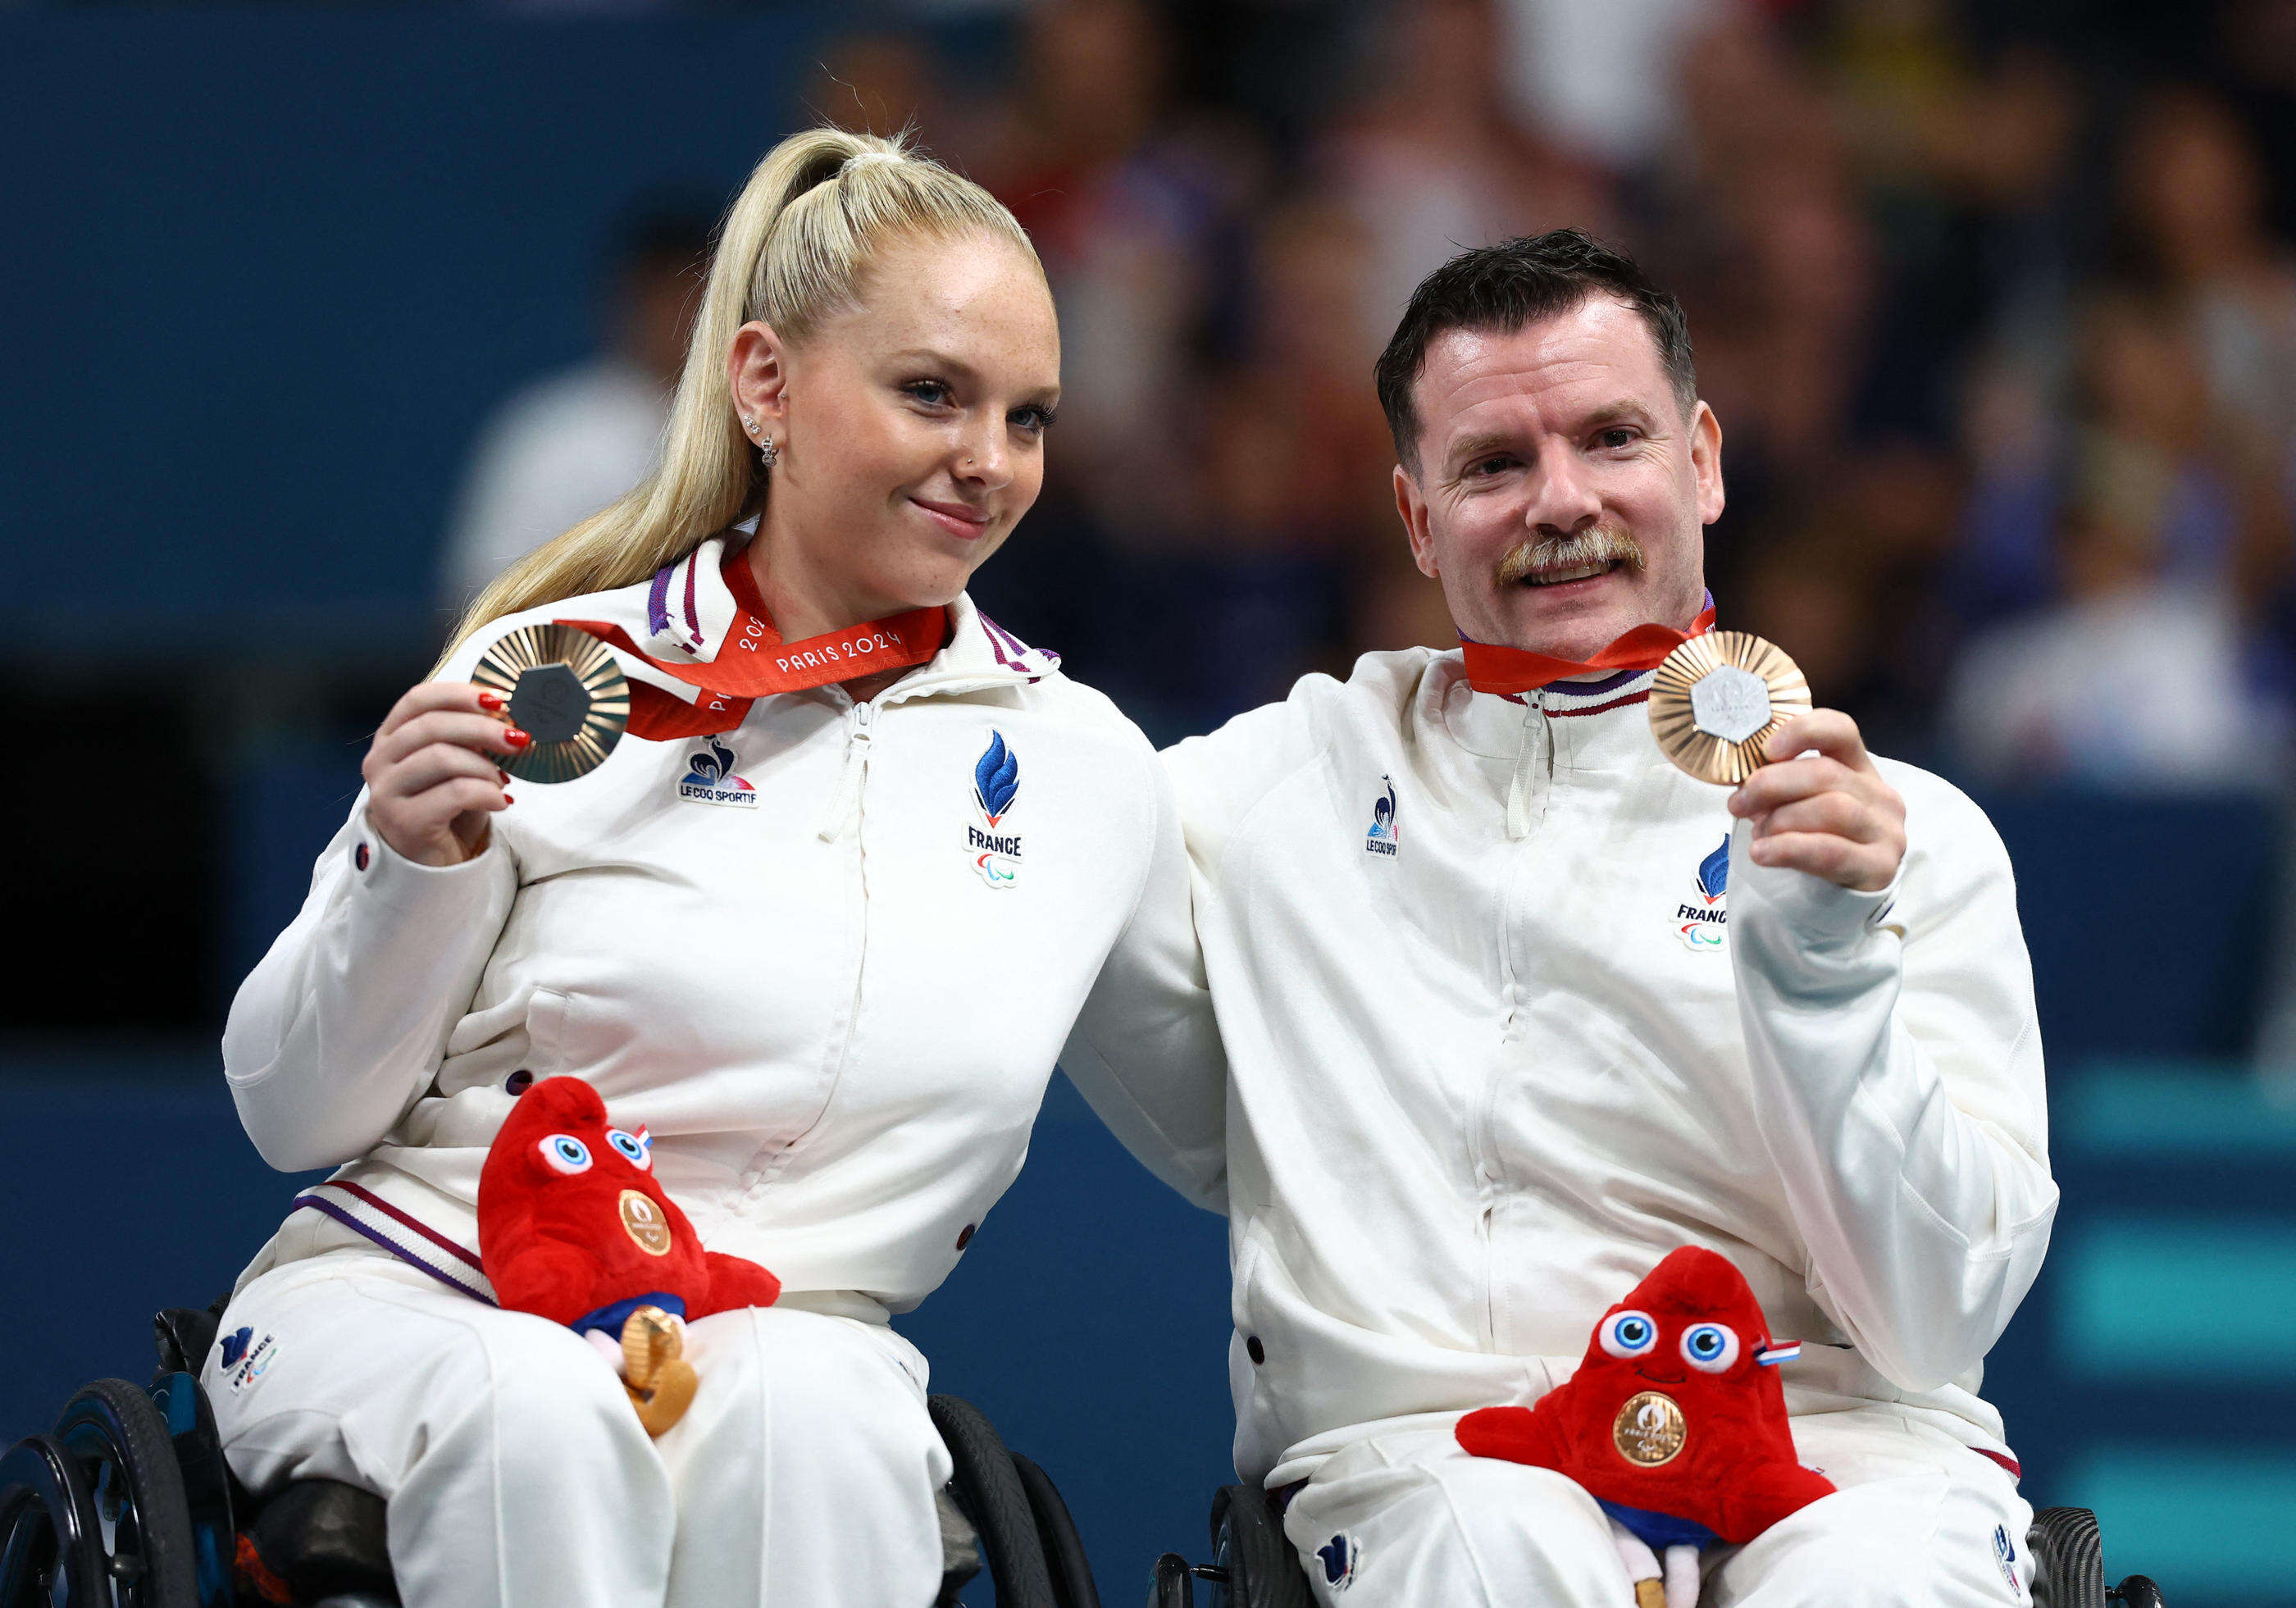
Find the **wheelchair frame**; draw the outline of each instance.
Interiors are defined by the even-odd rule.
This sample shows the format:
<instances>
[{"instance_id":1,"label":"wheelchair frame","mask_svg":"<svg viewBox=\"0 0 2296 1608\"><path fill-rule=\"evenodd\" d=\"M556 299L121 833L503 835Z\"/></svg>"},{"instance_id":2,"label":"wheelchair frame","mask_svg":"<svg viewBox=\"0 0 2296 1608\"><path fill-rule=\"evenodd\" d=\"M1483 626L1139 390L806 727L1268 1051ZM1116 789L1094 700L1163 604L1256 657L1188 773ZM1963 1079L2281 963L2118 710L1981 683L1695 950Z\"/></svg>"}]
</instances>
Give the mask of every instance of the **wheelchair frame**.
<instances>
[{"instance_id":1,"label":"wheelchair frame","mask_svg":"<svg viewBox=\"0 0 2296 1608\"><path fill-rule=\"evenodd\" d=\"M247 1608L283 1602L294 1608L395 1608L381 1497L333 1481L294 1481L256 1503L231 1474L197 1369L215 1341L222 1300L205 1311L170 1308L154 1317L160 1366L149 1388L121 1380L95 1380L73 1395L51 1432L27 1437L0 1456L0 1608ZM964 1586L986 1566L1001 1608L1100 1608L1097 1592L1080 1536L1056 1488L1037 1464L1010 1451L983 1414L958 1397L930 1396L928 1412L951 1454L954 1477L940 1496L945 1575L933 1608L954 1608ZM268 1518L271 1540L295 1552L297 1585L277 1572L252 1540Z\"/></svg>"},{"instance_id":2,"label":"wheelchair frame","mask_svg":"<svg viewBox=\"0 0 2296 1608\"><path fill-rule=\"evenodd\" d=\"M1196 1581L1209 1585L1210 1608L1310 1608L1313 1600L1306 1568L1284 1535L1278 1510L1269 1492L1240 1483L1223 1488L1215 1496L1210 1513L1211 1563L1193 1565L1177 1553L1166 1553L1154 1564L1147 1608L1194 1608ZM2031 1604L2038 1608L2161 1608L2163 1596L2152 1579L2136 1574L2108 1588L2103 1573L2100 1527L2090 1509L2061 1506L2037 1510L2026 1543L2036 1562Z\"/></svg>"}]
</instances>

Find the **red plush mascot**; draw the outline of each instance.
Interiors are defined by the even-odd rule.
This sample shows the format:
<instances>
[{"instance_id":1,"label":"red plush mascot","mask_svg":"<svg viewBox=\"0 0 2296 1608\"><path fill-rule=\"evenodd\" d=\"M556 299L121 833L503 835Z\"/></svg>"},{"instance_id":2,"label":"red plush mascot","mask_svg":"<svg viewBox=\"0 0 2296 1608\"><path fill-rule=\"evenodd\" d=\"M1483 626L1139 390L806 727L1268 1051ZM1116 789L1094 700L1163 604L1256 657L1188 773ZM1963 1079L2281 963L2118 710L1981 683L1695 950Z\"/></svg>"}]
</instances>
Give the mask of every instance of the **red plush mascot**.
<instances>
[{"instance_id":1,"label":"red plush mascot","mask_svg":"<svg viewBox=\"0 0 2296 1608\"><path fill-rule=\"evenodd\" d=\"M1688 1608L1697 1596L1697 1550L1711 1542L1742 1543L1834 1488L1828 1479L1798 1464L1775 1366L1800 1353L1797 1341L1773 1345L1759 1306L1736 1267L1712 1251L1687 1246L1671 1252L1621 1301L1605 1313L1574 1376L1529 1408L1505 1406L1470 1413L1457 1425L1457 1440L1468 1452L1554 1470L1581 1484L1611 1515L1642 1607Z\"/></svg>"},{"instance_id":2,"label":"red plush mascot","mask_svg":"<svg viewBox=\"0 0 2296 1608\"><path fill-rule=\"evenodd\" d=\"M686 1218L652 1175L649 1139L610 1125L603 1099L585 1080L559 1076L534 1083L497 1132L481 1172L477 1207L481 1264L504 1309L536 1313L581 1332L618 1364L642 1423L657 1436L683 1416L698 1381L683 1357L683 1322L740 1308L771 1306L780 1294L780 1280L754 1262L704 1250Z\"/></svg>"}]
</instances>

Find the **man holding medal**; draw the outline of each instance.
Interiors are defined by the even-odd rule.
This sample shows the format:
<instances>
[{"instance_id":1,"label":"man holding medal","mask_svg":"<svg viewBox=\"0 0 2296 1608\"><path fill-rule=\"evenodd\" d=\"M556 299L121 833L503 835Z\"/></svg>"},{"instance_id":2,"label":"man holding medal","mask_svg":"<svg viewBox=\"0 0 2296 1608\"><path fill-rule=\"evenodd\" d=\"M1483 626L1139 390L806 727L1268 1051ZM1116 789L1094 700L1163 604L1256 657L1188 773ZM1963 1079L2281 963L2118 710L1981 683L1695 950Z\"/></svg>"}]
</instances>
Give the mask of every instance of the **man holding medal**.
<instances>
[{"instance_id":1,"label":"man holding medal","mask_svg":"<svg viewBox=\"0 0 2296 1608\"><path fill-rule=\"evenodd\" d=\"M1421 570L1441 583L1464 648L1366 655L1346 683L1309 677L1289 698L1168 751L1194 873L1193 923L1229 1066L1224 1159L1190 1123L1209 1073L1154 1052L1177 1014L1207 1007L1168 945L1152 964L1120 950L1062 1060L1119 1134L1167 1179L1232 1215L1237 1468L1270 1489L1321 1602L1623 1604L1633 1574L1603 1509L1561 1474L1464 1453L1453 1428L1472 1408L1533 1401L1570 1376L1600 1315L1678 1245L1714 1249L1744 1273L1775 1337L1805 1342L1782 1373L1799 1456L1840 1488L1742 1546L1707 1549L1702 1600L1712 1604L2020 1603L2031 1579L2014 1455L1979 1389L1983 1358L2038 1271L2055 1206L2031 986L2005 851L1979 809L1939 778L1869 754L1847 716L1794 705L1800 678L1775 649L1718 632L1702 579L1703 530L1724 509L1720 424L1698 396L1682 309L1626 258L1571 230L1463 253L1421 285L1377 370L1398 451L1397 502ZM1717 681L1653 690L1662 660L1688 638Z\"/></svg>"}]
</instances>

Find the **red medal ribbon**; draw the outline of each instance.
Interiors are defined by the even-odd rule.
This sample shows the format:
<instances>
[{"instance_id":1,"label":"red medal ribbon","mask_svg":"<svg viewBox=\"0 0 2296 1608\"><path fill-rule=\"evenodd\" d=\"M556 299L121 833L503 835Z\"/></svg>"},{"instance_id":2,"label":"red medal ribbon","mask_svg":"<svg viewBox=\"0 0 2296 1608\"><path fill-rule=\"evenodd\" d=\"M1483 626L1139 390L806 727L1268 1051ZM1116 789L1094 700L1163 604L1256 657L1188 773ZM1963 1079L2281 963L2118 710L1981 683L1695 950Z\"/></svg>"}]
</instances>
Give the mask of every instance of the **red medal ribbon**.
<instances>
[{"instance_id":1,"label":"red medal ribbon","mask_svg":"<svg viewBox=\"0 0 2296 1608\"><path fill-rule=\"evenodd\" d=\"M631 680L628 734L646 740L665 741L721 733L742 722L754 699L925 662L939 651L951 631L947 609L930 605L790 644L774 628L742 548L728 552L720 571L736 606L736 615L711 663L683 664L659 660L641 650L622 628L606 622L570 619L554 621L594 636L671 677L699 688L702 695L692 703L652 685Z\"/></svg>"},{"instance_id":2,"label":"red medal ribbon","mask_svg":"<svg viewBox=\"0 0 2296 1608\"><path fill-rule=\"evenodd\" d=\"M1684 641L1713 629L1717 611L1710 602L1686 633L1651 622L1627 631L1587 661L1576 661L1518 648L1461 639L1465 671L1470 685L1481 693L1514 694L1542 688L1554 681L1609 671L1655 669Z\"/></svg>"}]
</instances>

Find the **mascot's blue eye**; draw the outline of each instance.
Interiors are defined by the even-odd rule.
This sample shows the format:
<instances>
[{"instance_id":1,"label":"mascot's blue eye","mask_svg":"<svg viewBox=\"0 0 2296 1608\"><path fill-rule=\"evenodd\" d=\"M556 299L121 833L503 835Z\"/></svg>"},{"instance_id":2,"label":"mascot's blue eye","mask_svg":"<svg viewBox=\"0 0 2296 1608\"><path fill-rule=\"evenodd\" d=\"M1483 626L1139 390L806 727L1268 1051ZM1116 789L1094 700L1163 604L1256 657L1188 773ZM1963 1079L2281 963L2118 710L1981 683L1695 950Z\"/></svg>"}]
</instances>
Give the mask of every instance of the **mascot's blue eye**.
<instances>
[{"instance_id":1,"label":"mascot's blue eye","mask_svg":"<svg viewBox=\"0 0 2296 1608\"><path fill-rule=\"evenodd\" d=\"M1734 1332L1726 1325L1710 1323L1700 1323L1685 1331L1680 1347L1683 1358L1693 1366L1705 1372L1717 1373L1726 1371L1738 1358L1741 1342Z\"/></svg>"},{"instance_id":2,"label":"mascot's blue eye","mask_svg":"<svg viewBox=\"0 0 2296 1608\"><path fill-rule=\"evenodd\" d=\"M609 1128L607 1136L610 1143L621 1156L641 1169L650 1169L650 1153L645 1144L631 1134L617 1128Z\"/></svg>"},{"instance_id":3,"label":"mascot's blue eye","mask_svg":"<svg viewBox=\"0 0 2296 1608\"><path fill-rule=\"evenodd\" d=\"M586 1171L592 1166L592 1156L587 1147L580 1139L570 1135L560 1134L547 1136L541 1143L539 1148L544 1161L556 1171L570 1175Z\"/></svg>"},{"instance_id":4,"label":"mascot's blue eye","mask_svg":"<svg viewBox=\"0 0 2296 1608\"><path fill-rule=\"evenodd\" d=\"M1657 1339L1657 1325L1647 1314L1630 1310L1615 1314L1605 1320L1598 1331L1598 1341L1603 1349L1611 1356L1624 1359L1641 1356L1651 1350Z\"/></svg>"}]
</instances>

